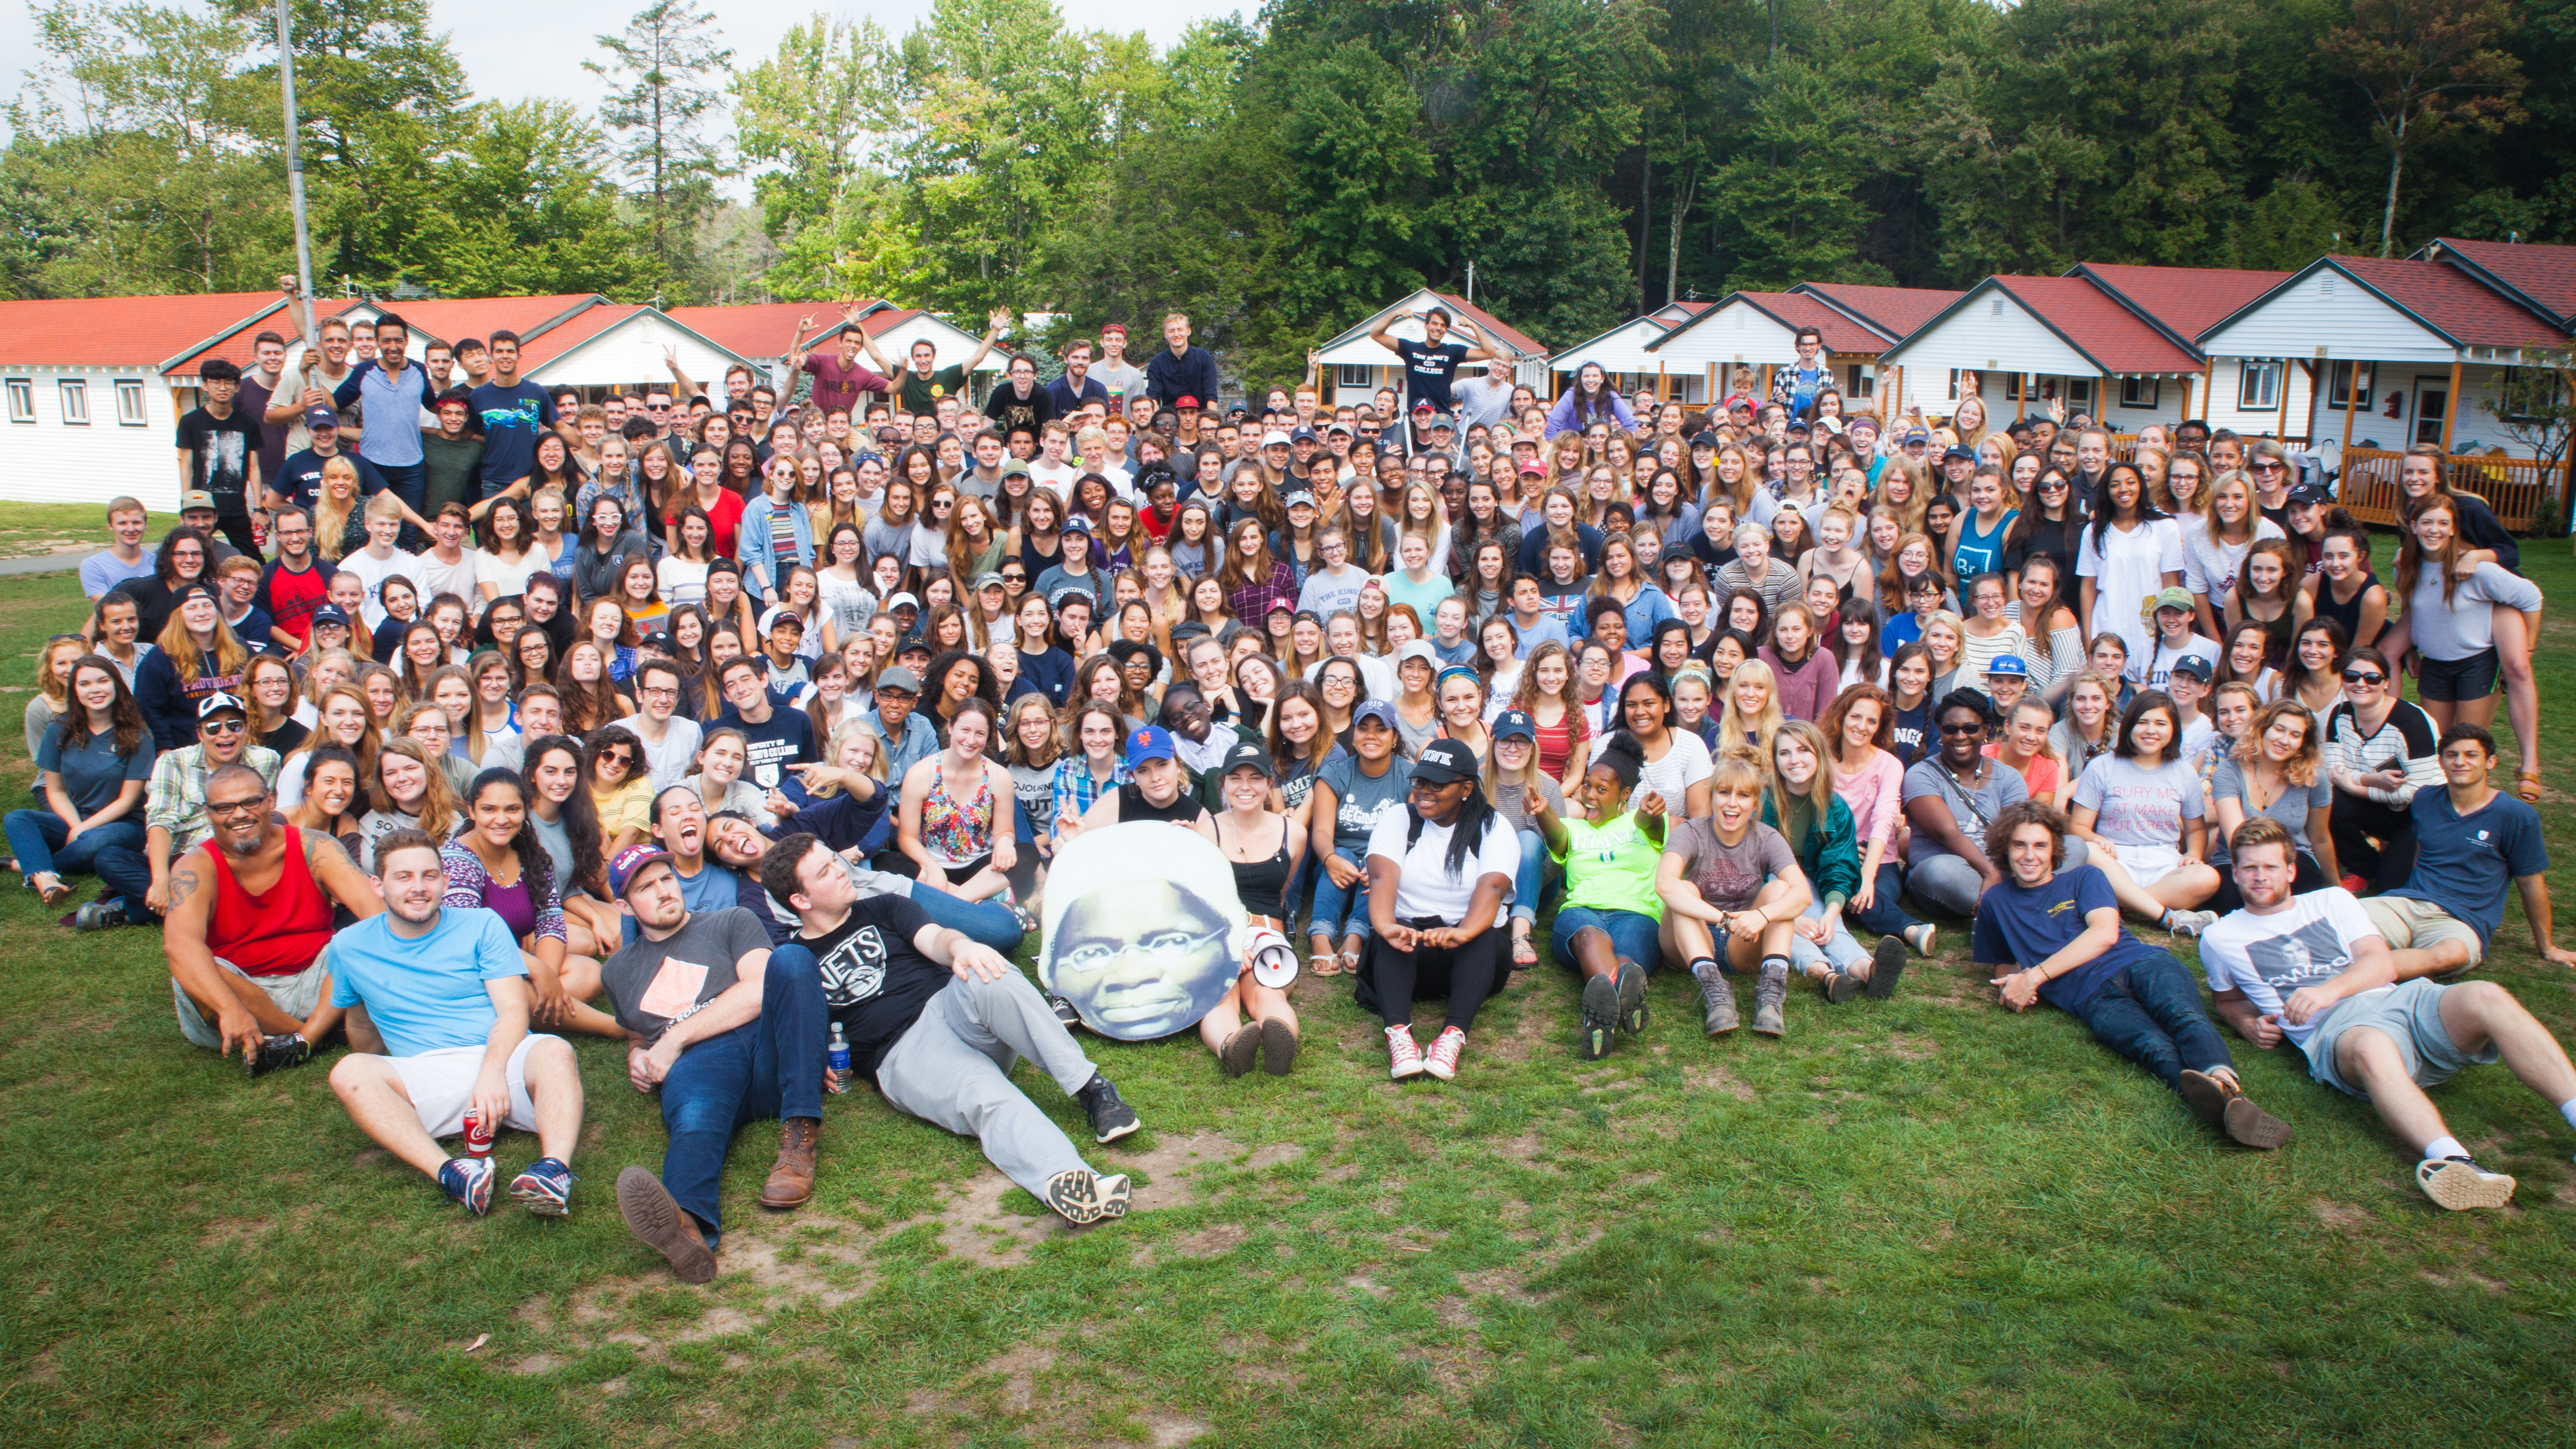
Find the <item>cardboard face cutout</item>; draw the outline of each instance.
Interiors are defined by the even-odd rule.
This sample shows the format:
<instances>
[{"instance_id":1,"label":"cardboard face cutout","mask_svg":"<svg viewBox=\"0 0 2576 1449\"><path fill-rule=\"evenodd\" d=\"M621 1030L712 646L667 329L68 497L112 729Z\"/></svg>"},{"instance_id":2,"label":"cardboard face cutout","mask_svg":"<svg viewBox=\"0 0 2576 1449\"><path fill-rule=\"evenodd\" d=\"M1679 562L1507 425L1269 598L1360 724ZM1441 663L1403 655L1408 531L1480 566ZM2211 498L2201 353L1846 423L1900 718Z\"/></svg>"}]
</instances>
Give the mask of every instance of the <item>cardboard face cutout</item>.
<instances>
[{"instance_id":1,"label":"cardboard face cutout","mask_svg":"<svg viewBox=\"0 0 2576 1449\"><path fill-rule=\"evenodd\" d=\"M1190 1030L1225 998L1237 978L1251 936L1225 853L1193 831L1164 821L1139 821L1083 832L1053 858L1045 891L1038 972L1046 991L1070 1000L1088 1028L1114 1040L1150 1040Z\"/></svg>"}]
</instances>

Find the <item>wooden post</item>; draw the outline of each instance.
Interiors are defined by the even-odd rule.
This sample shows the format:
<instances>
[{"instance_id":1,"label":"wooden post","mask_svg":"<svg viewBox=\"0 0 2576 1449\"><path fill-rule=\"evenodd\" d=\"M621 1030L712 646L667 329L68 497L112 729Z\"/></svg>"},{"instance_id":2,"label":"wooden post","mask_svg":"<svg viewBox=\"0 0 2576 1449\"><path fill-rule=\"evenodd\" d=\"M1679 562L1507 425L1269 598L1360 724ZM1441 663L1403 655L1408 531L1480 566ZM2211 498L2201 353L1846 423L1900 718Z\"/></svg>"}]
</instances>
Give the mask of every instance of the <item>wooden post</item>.
<instances>
[{"instance_id":1,"label":"wooden post","mask_svg":"<svg viewBox=\"0 0 2576 1449\"><path fill-rule=\"evenodd\" d=\"M1706 389L1703 401L1703 408L1714 407L1721 396L1718 384L1719 364L1711 360L1706 366Z\"/></svg>"},{"instance_id":2,"label":"wooden post","mask_svg":"<svg viewBox=\"0 0 2576 1449\"><path fill-rule=\"evenodd\" d=\"M1659 357L1658 364L1658 374L1657 397L1659 403L1670 401L1669 391L1668 361Z\"/></svg>"},{"instance_id":3,"label":"wooden post","mask_svg":"<svg viewBox=\"0 0 2576 1449\"><path fill-rule=\"evenodd\" d=\"M1758 420L1760 408L1767 403L1771 394L1774 366L1768 362L1762 365L1759 384L1760 391L1756 401L1756 415Z\"/></svg>"},{"instance_id":4,"label":"wooden post","mask_svg":"<svg viewBox=\"0 0 2576 1449\"><path fill-rule=\"evenodd\" d=\"M2346 415L2338 458L2338 466L2343 481L2350 482L2353 476L2348 457L2356 411L2360 401L2359 390L2362 363L2358 358L2349 364L2352 370L2347 386ZM2345 494L2345 503L2350 504L2356 495L2347 490Z\"/></svg>"},{"instance_id":5,"label":"wooden post","mask_svg":"<svg viewBox=\"0 0 2576 1449\"><path fill-rule=\"evenodd\" d=\"M2214 383L2215 355L2206 360L2202 379L2202 397L2204 410L2214 410ZM2190 417L2191 390L2189 380L2186 378L2183 415L2186 419ZM2241 387L2241 366L2240 362L2240 391ZM2281 432L2287 433L2284 427Z\"/></svg>"},{"instance_id":6,"label":"wooden post","mask_svg":"<svg viewBox=\"0 0 2576 1449\"><path fill-rule=\"evenodd\" d=\"M2463 369L2463 363L2456 354L2450 371L2449 390L2443 422L2441 445L2446 460L2445 469L2446 473L2456 417L2460 407Z\"/></svg>"},{"instance_id":7,"label":"wooden post","mask_svg":"<svg viewBox=\"0 0 2576 1449\"><path fill-rule=\"evenodd\" d=\"M2311 373L2311 395L2309 411L2306 418L2307 426L2305 432L2311 448L2315 447L2320 404L2326 377L2326 371L2332 366L2329 361L2321 367L2315 360L2302 360L2302 366ZM2286 413L2286 399L2282 404Z\"/></svg>"},{"instance_id":8,"label":"wooden post","mask_svg":"<svg viewBox=\"0 0 2576 1449\"><path fill-rule=\"evenodd\" d=\"M2193 378L2186 374L2180 379L2182 388L2181 415L2184 420L2191 417L2191 407L2193 396ZM2201 380L2207 381L2206 372Z\"/></svg>"},{"instance_id":9,"label":"wooden post","mask_svg":"<svg viewBox=\"0 0 2576 1449\"><path fill-rule=\"evenodd\" d=\"M2034 374L2021 373L2016 375L2019 383L2016 400L2016 421L2022 420L2025 416L2032 388Z\"/></svg>"}]
</instances>

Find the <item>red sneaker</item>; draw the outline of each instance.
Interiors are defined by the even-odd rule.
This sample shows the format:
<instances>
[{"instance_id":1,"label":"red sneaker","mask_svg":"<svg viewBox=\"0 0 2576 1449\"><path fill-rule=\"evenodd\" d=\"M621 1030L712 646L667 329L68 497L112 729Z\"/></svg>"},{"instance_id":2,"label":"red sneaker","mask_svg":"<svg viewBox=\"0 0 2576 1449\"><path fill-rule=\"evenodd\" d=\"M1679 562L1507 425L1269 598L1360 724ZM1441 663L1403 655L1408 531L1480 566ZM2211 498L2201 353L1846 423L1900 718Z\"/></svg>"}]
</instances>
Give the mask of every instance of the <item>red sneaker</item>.
<instances>
[{"instance_id":1,"label":"red sneaker","mask_svg":"<svg viewBox=\"0 0 2576 1449\"><path fill-rule=\"evenodd\" d=\"M1421 1074L1425 1069L1423 1052L1411 1033L1409 1025L1398 1025L1385 1028L1391 1058L1390 1077L1400 1080Z\"/></svg>"},{"instance_id":2,"label":"red sneaker","mask_svg":"<svg viewBox=\"0 0 2576 1449\"><path fill-rule=\"evenodd\" d=\"M1428 1050L1423 1069L1440 1081L1453 1080L1467 1035L1454 1025L1445 1028Z\"/></svg>"}]
</instances>

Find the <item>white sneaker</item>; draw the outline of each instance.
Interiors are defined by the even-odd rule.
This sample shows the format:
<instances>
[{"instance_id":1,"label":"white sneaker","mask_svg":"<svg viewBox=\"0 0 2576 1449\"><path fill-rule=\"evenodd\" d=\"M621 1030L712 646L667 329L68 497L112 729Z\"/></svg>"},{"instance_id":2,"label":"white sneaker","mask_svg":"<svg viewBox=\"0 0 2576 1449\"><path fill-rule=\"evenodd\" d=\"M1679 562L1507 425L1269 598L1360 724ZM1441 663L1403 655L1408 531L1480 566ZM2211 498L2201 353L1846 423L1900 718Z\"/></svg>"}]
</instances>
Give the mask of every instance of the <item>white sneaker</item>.
<instances>
[{"instance_id":1,"label":"white sneaker","mask_svg":"<svg viewBox=\"0 0 2576 1449\"><path fill-rule=\"evenodd\" d=\"M2464 1155L2422 1160L2416 1170L2416 1181L2429 1198L2447 1210L2500 1207L2511 1201L2517 1182L2512 1176L2487 1172Z\"/></svg>"},{"instance_id":2,"label":"white sneaker","mask_svg":"<svg viewBox=\"0 0 2576 1449\"><path fill-rule=\"evenodd\" d=\"M1399 1080L1422 1074L1426 1068L1422 1050L1412 1035L1409 1025L1398 1025L1385 1028L1391 1058L1390 1077Z\"/></svg>"},{"instance_id":3,"label":"white sneaker","mask_svg":"<svg viewBox=\"0 0 2576 1449\"><path fill-rule=\"evenodd\" d=\"M2216 913L2204 911L2178 910L2169 910L2166 927L2172 934L2196 938L2219 919Z\"/></svg>"}]
</instances>

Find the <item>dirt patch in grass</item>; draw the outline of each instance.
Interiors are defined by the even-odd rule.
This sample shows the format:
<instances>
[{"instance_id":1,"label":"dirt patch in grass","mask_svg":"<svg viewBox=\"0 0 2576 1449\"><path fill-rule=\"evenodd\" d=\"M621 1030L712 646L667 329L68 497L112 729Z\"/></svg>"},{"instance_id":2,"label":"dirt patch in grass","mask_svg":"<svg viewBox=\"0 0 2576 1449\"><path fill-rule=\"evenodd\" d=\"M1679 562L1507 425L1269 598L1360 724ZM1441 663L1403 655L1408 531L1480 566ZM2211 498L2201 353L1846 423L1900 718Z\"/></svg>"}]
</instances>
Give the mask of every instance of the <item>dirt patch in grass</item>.
<instances>
[{"instance_id":1,"label":"dirt patch in grass","mask_svg":"<svg viewBox=\"0 0 2576 1449\"><path fill-rule=\"evenodd\" d=\"M315 1209L308 1205L301 1205L288 1210L282 1217L220 1218L210 1220L200 1232L196 1245L202 1250L211 1251L224 1248L247 1248L255 1246L283 1222L288 1225L300 1227L312 1218Z\"/></svg>"},{"instance_id":2,"label":"dirt patch in grass","mask_svg":"<svg viewBox=\"0 0 2576 1449\"><path fill-rule=\"evenodd\" d=\"M1881 1045L1882 1049L1905 1061L1920 1061L1936 1055L1940 1044L1933 1038L1903 1034L1890 1034Z\"/></svg>"},{"instance_id":3,"label":"dirt patch in grass","mask_svg":"<svg viewBox=\"0 0 2576 1449\"><path fill-rule=\"evenodd\" d=\"M2447 1273L2439 1273L2428 1270L2420 1271L2417 1276L2428 1283L2445 1288L2466 1286L2481 1289L2492 1295L2503 1295L2508 1291L2503 1283L2475 1272L2462 1269L2455 1269Z\"/></svg>"},{"instance_id":4,"label":"dirt patch in grass","mask_svg":"<svg viewBox=\"0 0 2576 1449\"><path fill-rule=\"evenodd\" d=\"M2347 1232L2359 1231L2370 1223L2372 1217L2366 1210L2354 1205L2338 1203L2319 1197L2312 1202L2311 1209L2319 1221L2330 1227Z\"/></svg>"},{"instance_id":5,"label":"dirt patch in grass","mask_svg":"<svg viewBox=\"0 0 2576 1449\"><path fill-rule=\"evenodd\" d=\"M1724 1093L1740 1101L1752 1101L1757 1094L1753 1088L1736 1077L1723 1065L1715 1062L1704 1062L1682 1068L1684 1086L1693 1091L1715 1091Z\"/></svg>"},{"instance_id":6,"label":"dirt patch in grass","mask_svg":"<svg viewBox=\"0 0 2576 1449\"><path fill-rule=\"evenodd\" d=\"M1079 1228L1048 1209L1031 1216L1005 1204L1005 1198L1015 1185L995 1171L985 1169L948 1197L937 1214L943 1226L938 1239L950 1254L979 1267L1015 1267L1027 1263L1031 1249L1042 1243L1064 1239L1100 1227Z\"/></svg>"}]
</instances>

